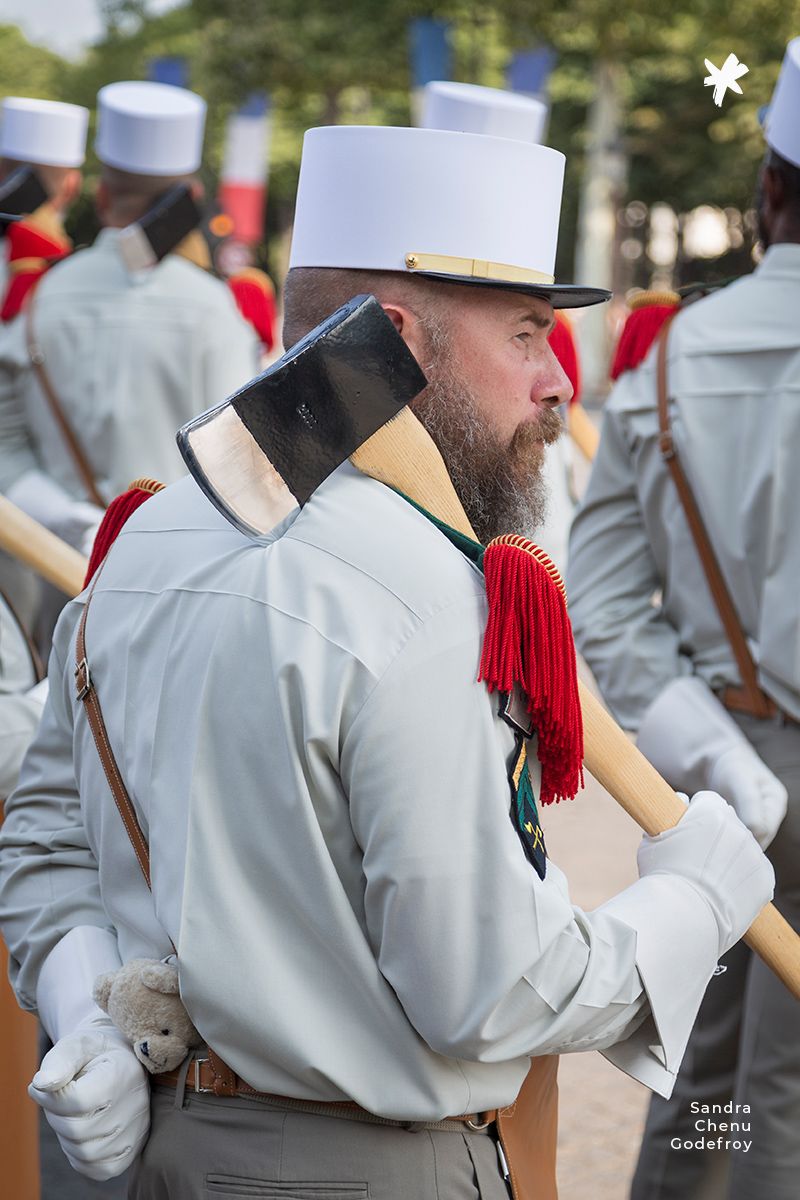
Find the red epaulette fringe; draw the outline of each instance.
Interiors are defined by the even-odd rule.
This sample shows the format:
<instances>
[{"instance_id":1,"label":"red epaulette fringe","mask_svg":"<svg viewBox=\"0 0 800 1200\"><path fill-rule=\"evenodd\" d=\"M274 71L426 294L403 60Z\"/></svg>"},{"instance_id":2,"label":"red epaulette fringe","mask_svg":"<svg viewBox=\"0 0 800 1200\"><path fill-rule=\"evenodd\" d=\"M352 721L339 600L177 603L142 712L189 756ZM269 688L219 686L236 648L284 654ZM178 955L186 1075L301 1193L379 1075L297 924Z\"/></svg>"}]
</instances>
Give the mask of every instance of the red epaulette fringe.
<instances>
[{"instance_id":1,"label":"red epaulette fringe","mask_svg":"<svg viewBox=\"0 0 800 1200\"><path fill-rule=\"evenodd\" d=\"M489 611L482 652L479 679L486 682L489 691L511 692L517 683L529 700L528 712L538 735L538 757L542 767L541 804L574 797L583 786L583 724L578 689L576 655L563 582L551 559L531 541L517 535L505 535L492 541L484 552L483 565Z\"/></svg>"},{"instance_id":2,"label":"red epaulette fringe","mask_svg":"<svg viewBox=\"0 0 800 1200\"><path fill-rule=\"evenodd\" d=\"M665 322L674 315L677 310L676 304L653 304L634 310L628 317L617 344L610 372L611 379L615 380L626 371L634 369L643 361Z\"/></svg>"},{"instance_id":3,"label":"red epaulette fringe","mask_svg":"<svg viewBox=\"0 0 800 1200\"><path fill-rule=\"evenodd\" d=\"M163 484L148 478L141 478L132 482L128 489L116 497L108 507L96 534L84 583L86 587L105 558L110 548L128 519L144 501L163 488Z\"/></svg>"}]
</instances>

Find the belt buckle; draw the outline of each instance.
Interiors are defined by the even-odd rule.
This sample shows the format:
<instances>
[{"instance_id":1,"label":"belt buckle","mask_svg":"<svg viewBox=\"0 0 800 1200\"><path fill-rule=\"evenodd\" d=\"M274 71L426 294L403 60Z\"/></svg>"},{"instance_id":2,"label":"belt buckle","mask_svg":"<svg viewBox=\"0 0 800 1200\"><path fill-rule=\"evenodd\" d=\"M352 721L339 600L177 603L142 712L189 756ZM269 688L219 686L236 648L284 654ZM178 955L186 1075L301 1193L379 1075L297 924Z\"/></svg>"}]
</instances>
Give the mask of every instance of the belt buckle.
<instances>
[{"instance_id":1,"label":"belt buckle","mask_svg":"<svg viewBox=\"0 0 800 1200\"><path fill-rule=\"evenodd\" d=\"M194 1092L197 1094L207 1094L213 1092L213 1088L203 1087L200 1081L200 1069L201 1065L210 1061L208 1057L198 1057L194 1058L193 1062L194 1072Z\"/></svg>"}]
</instances>

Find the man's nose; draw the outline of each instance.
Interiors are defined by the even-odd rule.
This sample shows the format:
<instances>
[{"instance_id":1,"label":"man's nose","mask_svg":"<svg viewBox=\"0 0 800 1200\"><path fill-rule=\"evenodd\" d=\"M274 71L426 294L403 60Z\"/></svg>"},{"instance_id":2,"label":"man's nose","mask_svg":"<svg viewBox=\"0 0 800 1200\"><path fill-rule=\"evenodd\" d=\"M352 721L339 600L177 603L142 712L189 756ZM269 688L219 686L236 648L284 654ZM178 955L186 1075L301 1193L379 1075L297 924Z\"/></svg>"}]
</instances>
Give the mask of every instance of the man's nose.
<instances>
[{"instance_id":1,"label":"man's nose","mask_svg":"<svg viewBox=\"0 0 800 1200\"><path fill-rule=\"evenodd\" d=\"M541 371L534 383L532 390L532 398L536 403L551 409L568 402L572 398L574 391L572 384L548 342L545 352Z\"/></svg>"}]
</instances>

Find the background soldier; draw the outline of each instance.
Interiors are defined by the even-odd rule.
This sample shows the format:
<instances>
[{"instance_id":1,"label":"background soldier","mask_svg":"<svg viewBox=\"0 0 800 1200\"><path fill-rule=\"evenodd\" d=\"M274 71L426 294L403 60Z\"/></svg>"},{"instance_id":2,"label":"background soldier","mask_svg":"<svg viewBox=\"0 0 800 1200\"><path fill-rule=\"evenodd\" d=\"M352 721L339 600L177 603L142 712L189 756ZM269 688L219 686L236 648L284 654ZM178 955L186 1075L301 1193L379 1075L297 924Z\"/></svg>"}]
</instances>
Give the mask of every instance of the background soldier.
<instances>
[{"instance_id":1,"label":"background soldier","mask_svg":"<svg viewBox=\"0 0 800 1200\"><path fill-rule=\"evenodd\" d=\"M0 246L0 322L7 323L19 314L23 303L48 268L71 252L71 244L62 222L80 193L89 110L72 104L21 97L5 97L0 115L0 182L29 167L35 178L26 186L29 194L40 188L45 197L36 204L35 211L23 213L23 219L8 225ZM32 574L0 552L0 586L27 627L32 629L40 594L39 584ZM15 399L0 383L0 446L11 446L22 434L22 417ZM0 343L6 334L0 328Z\"/></svg>"},{"instance_id":2,"label":"background soldier","mask_svg":"<svg viewBox=\"0 0 800 1200\"><path fill-rule=\"evenodd\" d=\"M7 322L18 314L28 293L48 267L68 254L72 247L63 225L64 219L80 192L89 113L87 109L73 104L29 98L5 97L0 118L0 182L24 168L30 168L46 196L33 210L24 213L21 221L8 225L4 240L4 276L0 306L0 320Z\"/></svg>"},{"instance_id":3,"label":"background soldier","mask_svg":"<svg viewBox=\"0 0 800 1200\"><path fill-rule=\"evenodd\" d=\"M765 256L753 274L679 312L667 330L667 413L678 458L685 469L730 597L735 646L726 633L721 612L712 596L707 553L699 553L670 476L669 434L659 434L657 347L641 367L621 376L606 407L601 446L570 544L569 605L577 641L617 719L638 733L639 746L677 789L710 787L723 793L769 853L777 872L776 904L796 927L800 922L800 610L797 587L800 553L797 453L800 446L800 327L800 38L790 42L764 127L768 150L760 173L757 205ZM726 957L726 971L711 982L671 1101L654 1097L632 1195L638 1200L699 1196L715 1177L716 1194L742 1200L788 1200L796 1194L800 1159L800 1008L786 990L742 944ZM670 1138L698 1136L691 1104L732 1101L750 1104L753 1147L720 1165L709 1152L675 1152ZM730 1166L728 1191L720 1168Z\"/></svg>"},{"instance_id":4,"label":"background soldier","mask_svg":"<svg viewBox=\"0 0 800 1200\"><path fill-rule=\"evenodd\" d=\"M35 299L3 341L0 362L0 397L3 426L0 442L0 491L73 545L87 549L105 504L137 476L150 475L169 482L183 472L173 435L180 424L249 378L258 366L257 344L225 285L192 260L192 244L183 245L150 270L130 274L118 251L119 230L142 217L161 194L178 181L192 183L200 165L206 103L186 89L144 82L109 84L98 93L97 155L103 165L95 203L103 229L94 244L51 271L36 290ZM31 367L32 348L40 365Z\"/></svg>"}]
</instances>

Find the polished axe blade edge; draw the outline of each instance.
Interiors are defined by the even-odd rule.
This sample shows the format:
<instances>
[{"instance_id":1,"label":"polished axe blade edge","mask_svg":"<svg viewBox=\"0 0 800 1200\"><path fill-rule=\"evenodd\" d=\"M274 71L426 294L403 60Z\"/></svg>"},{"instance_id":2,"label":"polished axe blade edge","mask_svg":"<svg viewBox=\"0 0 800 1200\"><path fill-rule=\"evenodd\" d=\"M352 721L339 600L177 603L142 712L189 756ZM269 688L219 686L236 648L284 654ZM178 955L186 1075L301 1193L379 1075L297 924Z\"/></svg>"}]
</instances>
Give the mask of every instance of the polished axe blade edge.
<instances>
[{"instance_id":1,"label":"polished axe blade edge","mask_svg":"<svg viewBox=\"0 0 800 1200\"><path fill-rule=\"evenodd\" d=\"M426 377L375 297L359 295L340 308L261 374L222 403L180 428L177 443L189 470L207 496L232 524L253 537L268 533L296 507L304 505L319 485L367 439L400 411L426 386Z\"/></svg>"}]
</instances>

